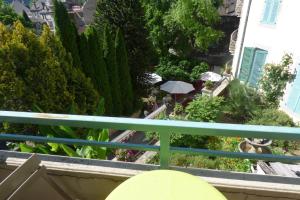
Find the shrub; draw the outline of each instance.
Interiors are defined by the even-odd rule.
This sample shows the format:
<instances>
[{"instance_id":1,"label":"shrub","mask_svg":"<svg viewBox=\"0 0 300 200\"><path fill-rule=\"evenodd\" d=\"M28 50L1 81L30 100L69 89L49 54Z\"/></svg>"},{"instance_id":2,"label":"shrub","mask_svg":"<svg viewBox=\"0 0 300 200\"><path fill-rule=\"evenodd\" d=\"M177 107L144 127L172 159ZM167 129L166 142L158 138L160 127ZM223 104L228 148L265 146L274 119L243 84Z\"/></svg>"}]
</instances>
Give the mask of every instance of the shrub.
<instances>
[{"instance_id":1,"label":"shrub","mask_svg":"<svg viewBox=\"0 0 300 200\"><path fill-rule=\"evenodd\" d=\"M251 88L247 87L247 86L240 83L239 80L235 79L230 83L228 88L228 92L225 105L223 110L225 115L230 118L234 121L238 123L243 123L247 121L252 117L255 112L263 107L264 103L261 96L258 92Z\"/></svg>"},{"instance_id":2,"label":"shrub","mask_svg":"<svg viewBox=\"0 0 300 200\"><path fill-rule=\"evenodd\" d=\"M278 109L274 109L270 108L272 109L266 109L259 111L256 112L254 116L248 123L248 124L257 125L261 125L280 126L290 126L290 127L295 125L293 121L287 114L282 111L276 110Z\"/></svg>"},{"instance_id":3,"label":"shrub","mask_svg":"<svg viewBox=\"0 0 300 200\"><path fill-rule=\"evenodd\" d=\"M195 121L214 122L218 117L221 112L224 100L223 97L217 97L201 96L197 96L196 99L189 103L185 110L187 114L186 118L189 120Z\"/></svg>"},{"instance_id":4,"label":"shrub","mask_svg":"<svg viewBox=\"0 0 300 200\"><path fill-rule=\"evenodd\" d=\"M279 103L279 101L282 97L284 93L287 83L293 81L295 77L295 75L289 71L290 66L293 64L292 56L289 54L285 54L282 59L281 63L279 64L267 64L264 68L264 74L260 82L262 88L264 92L264 98L266 99L267 103L276 107L278 107Z\"/></svg>"},{"instance_id":5,"label":"shrub","mask_svg":"<svg viewBox=\"0 0 300 200\"><path fill-rule=\"evenodd\" d=\"M205 62L201 62L200 64L195 66L192 70L190 75L190 79L191 81L195 81L200 79L201 74L209 70L209 65L206 63Z\"/></svg>"},{"instance_id":6,"label":"shrub","mask_svg":"<svg viewBox=\"0 0 300 200\"><path fill-rule=\"evenodd\" d=\"M174 61L172 61L166 58L162 58L160 62L158 66L157 65L156 73L160 75L163 79L168 80L174 80L189 81L189 73L187 72L186 65L188 63L182 62L181 65L180 65Z\"/></svg>"},{"instance_id":7,"label":"shrub","mask_svg":"<svg viewBox=\"0 0 300 200\"><path fill-rule=\"evenodd\" d=\"M205 88L209 90L212 90L214 86L213 82L209 80L205 82Z\"/></svg>"}]
</instances>

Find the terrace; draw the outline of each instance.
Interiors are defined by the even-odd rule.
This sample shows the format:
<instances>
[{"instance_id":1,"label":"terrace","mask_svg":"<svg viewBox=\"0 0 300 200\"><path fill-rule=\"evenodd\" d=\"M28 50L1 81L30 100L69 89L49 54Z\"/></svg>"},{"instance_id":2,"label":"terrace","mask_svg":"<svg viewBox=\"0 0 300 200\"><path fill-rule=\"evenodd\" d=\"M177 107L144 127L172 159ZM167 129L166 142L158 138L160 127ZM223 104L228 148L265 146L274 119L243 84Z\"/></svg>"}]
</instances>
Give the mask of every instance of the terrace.
<instances>
[{"instance_id":1,"label":"terrace","mask_svg":"<svg viewBox=\"0 0 300 200\"><path fill-rule=\"evenodd\" d=\"M234 137L244 137L257 138L262 137L270 139L300 140L300 129L283 127L240 125L181 121L122 118L87 116L40 113L13 112L1 111L0 117L1 122L24 124L46 125L57 126L61 125L84 128L107 128L117 130L156 131L160 134L160 146L109 142L105 142L77 139L47 137L16 133L8 134L0 134L0 140L11 141L31 141L41 143L53 143L98 146L112 148L143 150L159 152L160 158L160 166L108 161L45 155L36 155L7 151L0 151L0 199L7 199L105 199L108 194L122 182L128 178L144 171L158 169L164 169L168 168L178 170L185 171L203 178L216 187L230 200L251 199L300 199L300 179L298 178L240 173L211 170L173 167L169 165L170 154L176 152L188 154L197 154L209 156L222 156L227 157L298 163L300 160L300 156L286 156L267 154L257 154L217 151L203 149L183 148L170 146L170 133L177 133L199 135Z\"/></svg>"}]
</instances>

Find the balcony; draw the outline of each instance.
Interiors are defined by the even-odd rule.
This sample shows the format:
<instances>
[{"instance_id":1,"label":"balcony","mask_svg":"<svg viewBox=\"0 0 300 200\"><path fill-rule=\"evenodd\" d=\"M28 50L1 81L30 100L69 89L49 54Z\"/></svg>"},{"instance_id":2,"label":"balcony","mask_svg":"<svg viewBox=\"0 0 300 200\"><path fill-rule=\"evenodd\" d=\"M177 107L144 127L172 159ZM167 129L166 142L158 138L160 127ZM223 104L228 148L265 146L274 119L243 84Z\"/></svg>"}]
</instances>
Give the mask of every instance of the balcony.
<instances>
[{"instance_id":1,"label":"balcony","mask_svg":"<svg viewBox=\"0 0 300 200\"><path fill-rule=\"evenodd\" d=\"M5 194L11 199L103 199L122 182L128 178L144 171L165 168L184 171L202 177L221 191L229 200L256 199L295 200L300 198L300 179L298 178L230 172L211 170L184 168L169 166L169 157L172 152L197 154L211 156L220 156L234 158L244 158L273 161L292 162L300 162L300 156L287 156L264 154L255 154L231 152L175 147L169 145L170 133L179 133L195 135L202 135L232 137L261 137L273 139L300 140L300 129L296 128L224 124L180 121L119 118L38 113L12 112L0 111L0 122L5 122L25 124L48 125L56 126L61 125L76 127L95 128L108 128L118 130L157 131L160 135L160 146L107 142L102 142L87 140L63 138L52 138L32 135L12 134L0 134L0 139L8 141L32 141L42 143L54 143L99 146L112 148L131 149L159 152L160 158L160 166L153 165L118 162L47 155L36 155L7 151L0 151L0 198Z\"/></svg>"}]
</instances>

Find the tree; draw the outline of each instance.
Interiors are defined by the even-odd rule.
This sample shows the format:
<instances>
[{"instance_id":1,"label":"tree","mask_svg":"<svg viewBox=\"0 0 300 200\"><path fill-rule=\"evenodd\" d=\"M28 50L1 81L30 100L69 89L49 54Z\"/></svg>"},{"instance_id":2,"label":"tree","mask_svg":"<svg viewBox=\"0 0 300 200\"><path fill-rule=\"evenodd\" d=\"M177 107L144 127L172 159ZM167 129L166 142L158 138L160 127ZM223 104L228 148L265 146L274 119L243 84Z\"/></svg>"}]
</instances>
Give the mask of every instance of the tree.
<instances>
[{"instance_id":1,"label":"tree","mask_svg":"<svg viewBox=\"0 0 300 200\"><path fill-rule=\"evenodd\" d=\"M186 118L189 120L195 121L212 122L216 121L221 112L222 108L222 104L225 100L221 97L197 96L195 100L194 100L186 107L185 111L187 114Z\"/></svg>"},{"instance_id":2,"label":"tree","mask_svg":"<svg viewBox=\"0 0 300 200\"><path fill-rule=\"evenodd\" d=\"M116 52L114 40L112 38L113 33L110 27L106 27L104 35L104 56L108 74L111 91L112 100L113 104L112 114L115 116L120 116L123 112L120 90L120 82L118 69L116 57Z\"/></svg>"},{"instance_id":3,"label":"tree","mask_svg":"<svg viewBox=\"0 0 300 200\"><path fill-rule=\"evenodd\" d=\"M20 21L21 21L24 26L28 27L32 27L32 23L29 23L26 18L23 18L26 16L19 16L13 9L13 8L2 0L0 0L0 22L4 24L5 25L13 25L13 23L19 20Z\"/></svg>"},{"instance_id":4,"label":"tree","mask_svg":"<svg viewBox=\"0 0 300 200\"><path fill-rule=\"evenodd\" d=\"M268 64L264 67L264 71L263 76L260 82L261 88L263 89L266 102L273 106L278 107L280 99L281 99L284 93L287 83L291 82L295 79L295 74L290 72L289 68L293 64L292 55L290 54L285 54L282 58L282 59L281 63L277 64Z\"/></svg>"},{"instance_id":5,"label":"tree","mask_svg":"<svg viewBox=\"0 0 300 200\"><path fill-rule=\"evenodd\" d=\"M99 92L104 98L105 104L105 114L107 115L111 115L112 113L112 109L114 101L113 101L112 97L112 93L109 80L109 77L106 64L104 60L103 46L103 42L101 36L93 27L89 27L86 31L84 35L86 35L86 37L84 36L82 37L86 38L87 36L87 47L84 51L85 55L87 52L88 54L86 57L89 59L84 62L86 68L88 65L88 69L87 71L89 75L92 79L94 84ZM122 91L118 91L116 92L120 92ZM85 64L90 63L87 65Z\"/></svg>"},{"instance_id":6,"label":"tree","mask_svg":"<svg viewBox=\"0 0 300 200\"><path fill-rule=\"evenodd\" d=\"M221 32L213 28L218 22L220 18L216 7L220 5L219 1L206 0L202 1L196 0L184 0L186 1L178 0L173 1L167 0L160 0L156 1L148 0L142 0L146 15L147 27L149 30L151 39L159 54L164 56L168 54L170 49L175 50L176 54L180 55L184 57L188 56L194 48L195 48L203 52L218 41L222 35Z\"/></svg>"},{"instance_id":7,"label":"tree","mask_svg":"<svg viewBox=\"0 0 300 200\"><path fill-rule=\"evenodd\" d=\"M148 86L149 78L145 72L149 72L149 67L154 56L154 52L151 44L148 38L148 33L145 27L144 11L139 0L102 0L98 1L95 19L95 25L98 30L102 30L107 24L115 30L120 29L124 35L124 39L126 43L127 52L128 58L128 63L129 63L135 102L134 105L138 105L137 102L140 96L143 96Z\"/></svg>"},{"instance_id":8,"label":"tree","mask_svg":"<svg viewBox=\"0 0 300 200\"><path fill-rule=\"evenodd\" d=\"M123 35L120 29L117 30L117 31L115 43L117 62L119 75L120 85L122 86L122 90L121 91L120 90L123 107L123 113L124 115L128 115L132 114L133 110L133 96L132 85L131 80L130 69L128 65L127 52Z\"/></svg>"},{"instance_id":9,"label":"tree","mask_svg":"<svg viewBox=\"0 0 300 200\"><path fill-rule=\"evenodd\" d=\"M80 58L82 65L82 70L85 74L86 76L91 78L93 81L93 83L95 83L94 80L95 73L94 72L94 64L93 62L95 58L91 56L92 55L90 54L95 52L91 52L90 49L87 36L88 30L87 32L88 28L85 32L80 35L79 40L79 52ZM92 45L96 45L98 44L91 41L90 41Z\"/></svg>"},{"instance_id":10,"label":"tree","mask_svg":"<svg viewBox=\"0 0 300 200\"><path fill-rule=\"evenodd\" d=\"M72 21L70 19L67 11L63 3L56 0L54 2L54 16L56 28L57 35L58 35L66 51L70 53L72 57L74 66L79 67L81 66L80 61L77 42L78 38L78 36L76 28Z\"/></svg>"},{"instance_id":11,"label":"tree","mask_svg":"<svg viewBox=\"0 0 300 200\"><path fill-rule=\"evenodd\" d=\"M45 26L41 36L37 36L31 31L27 29L18 21L9 29L0 23L0 69L1 73L0 88L0 102L6 102L1 105L1 109L15 110L20 111L30 110L35 103L46 112L52 112L65 113L71 105L75 103L78 107L79 113L85 114L93 112L96 108L98 102L99 96L90 82L79 69L74 69L71 64L71 59L65 51L57 37L53 35L47 26Z\"/></svg>"}]
</instances>

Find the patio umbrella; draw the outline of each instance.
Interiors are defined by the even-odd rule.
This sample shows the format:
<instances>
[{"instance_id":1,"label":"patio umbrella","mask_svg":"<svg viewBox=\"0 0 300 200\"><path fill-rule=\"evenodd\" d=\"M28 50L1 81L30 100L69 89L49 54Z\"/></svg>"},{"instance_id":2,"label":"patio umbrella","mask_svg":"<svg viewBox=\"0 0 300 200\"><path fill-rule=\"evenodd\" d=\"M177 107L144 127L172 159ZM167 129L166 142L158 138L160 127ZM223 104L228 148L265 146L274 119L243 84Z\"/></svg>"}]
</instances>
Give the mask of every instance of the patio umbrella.
<instances>
[{"instance_id":1,"label":"patio umbrella","mask_svg":"<svg viewBox=\"0 0 300 200\"><path fill-rule=\"evenodd\" d=\"M160 89L167 92L171 94L186 94L194 90L196 90L195 89L192 84L187 83L182 81L168 81L160 86Z\"/></svg>"},{"instance_id":2,"label":"patio umbrella","mask_svg":"<svg viewBox=\"0 0 300 200\"><path fill-rule=\"evenodd\" d=\"M151 84L155 84L162 81L162 77L155 73L151 73L147 75L151 76L150 77L150 82Z\"/></svg>"},{"instance_id":3,"label":"patio umbrella","mask_svg":"<svg viewBox=\"0 0 300 200\"><path fill-rule=\"evenodd\" d=\"M222 76L216 73L212 72L204 72L206 73L202 73L200 79L203 81L207 81L218 82L222 80Z\"/></svg>"}]
</instances>

